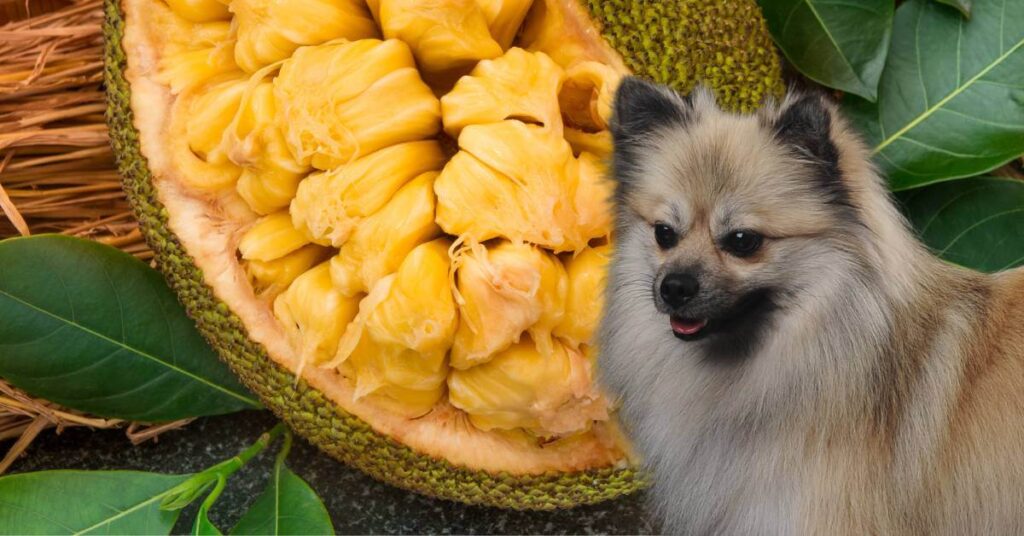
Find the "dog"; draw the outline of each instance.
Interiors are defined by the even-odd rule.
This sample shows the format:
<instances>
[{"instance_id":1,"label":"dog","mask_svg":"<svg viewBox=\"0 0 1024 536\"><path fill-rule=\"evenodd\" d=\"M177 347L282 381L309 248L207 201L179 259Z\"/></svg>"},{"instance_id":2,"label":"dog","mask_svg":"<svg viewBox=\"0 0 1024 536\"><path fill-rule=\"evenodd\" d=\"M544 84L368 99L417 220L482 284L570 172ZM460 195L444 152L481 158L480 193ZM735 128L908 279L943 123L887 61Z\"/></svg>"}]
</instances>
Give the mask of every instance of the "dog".
<instances>
[{"instance_id":1,"label":"dog","mask_svg":"<svg viewBox=\"0 0 1024 536\"><path fill-rule=\"evenodd\" d=\"M598 332L600 377L650 474L652 508L672 534L1024 534L1024 270L984 275L942 262L917 240L869 159L869 152L826 96L793 91L783 100L747 115L722 111L709 90L699 88L686 97L638 78L625 78L617 92L612 113L615 243L609 269L605 312Z\"/></svg>"}]
</instances>

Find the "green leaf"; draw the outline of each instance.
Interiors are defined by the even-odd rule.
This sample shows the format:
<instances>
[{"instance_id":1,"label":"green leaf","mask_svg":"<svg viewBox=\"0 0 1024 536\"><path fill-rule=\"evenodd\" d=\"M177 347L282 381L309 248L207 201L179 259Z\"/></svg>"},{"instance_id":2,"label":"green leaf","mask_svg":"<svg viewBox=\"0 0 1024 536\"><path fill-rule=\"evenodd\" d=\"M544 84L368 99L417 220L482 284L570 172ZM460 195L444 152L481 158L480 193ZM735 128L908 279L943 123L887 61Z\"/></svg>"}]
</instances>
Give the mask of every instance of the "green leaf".
<instances>
[{"instance_id":1,"label":"green leaf","mask_svg":"<svg viewBox=\"0 0 1024 536\"><path fill-rule=\"evenodd\" d=\"M0 534L169 534L180 512L160 510L161 497L191 475L166 475L129 471L45 471L0 477Z\"/></svg>"},{"instance_id":2,"label":"green leaf","mask_svg":"<svg viewBox=\"0 0 1024 536\"><path fill-rule=\"evenodd\" d=\"M926 244L940 256L950 262L986 272L994 272L1024 265L1024 181L992 177L981 177L943 183L903 193L899 196L908 217Z\"/></svg>"},{"instance_id":3,"label":"green leaf","mask_svg":"<svg viewBox=\"0 0 1024 536\"><path fill-rule=\"evenodd\" d=\"M216 484L211 492L203 502L198 511L193 525L192 532L192 536L222 536L221 531L208 519L208 512L225 487L226 481L226 477L221 475L216 482Z\"/></svg>"},{"instance_id":4,"label":"green leaf","mask_svg":"<svg viewBox=\"0 0 1024 536\"><path fill-rule=\"evenodd\" d=\"M271 477L267 487L231 531L231 535L302 535L335 534L328 512L316 494L308 484L284 465L291 445L291 434L286 434L284 444L277 457Z\"/></svg>"},{"instance_id":5,"label":"green leaf","mask_svg":"<svg viewBox=\"0 0 1024 536\"><path fill-rule=\"evenodd\" d=\"M969 19L971 15L971 0L933 0L935 1L952 7L960 11L963 16Z\"/></svg>"},{"instance_id":6,"label":"green leaf","mask_svg":"<svg viewBox=\"0 0 1024 536\"><path fill-rule=\"evenodd\" d=\"M929 0L908 0L896 11L893 41L881 79L877 105L855 97L844 99L845 107L872 147L876 161L888 176L892 187L897 190L916 187L939 181L976 175L995 168L1024 153L1024 0L973 0L972 21L966 21L954 11Z\"/></svg>"},{"instance_id":7,"label":"green leaf","mask_svg":"<svg viewBox=\"0 0 1024 536\"><path fill-rule=\"evenodd\" d=\"M761 0L760 4L769 28L777 44L791 63L804 75L824 85L858 95L873 101L876 97L878 84L889 46L893 19L893 0Z\"/></svg>"},{"instance_id":8,"label":"green leaf","mask_svg":"<svg viewBox=\"0 0 1024 536\"><path fill-rule=\"evenodd\" d=\"M27 392L65 406L101 416L154 422L231 412L259 406L204 341L158 272L126 253L94 242L54 234L0 241L0 375Z\"/></svg>"}]
</instances>

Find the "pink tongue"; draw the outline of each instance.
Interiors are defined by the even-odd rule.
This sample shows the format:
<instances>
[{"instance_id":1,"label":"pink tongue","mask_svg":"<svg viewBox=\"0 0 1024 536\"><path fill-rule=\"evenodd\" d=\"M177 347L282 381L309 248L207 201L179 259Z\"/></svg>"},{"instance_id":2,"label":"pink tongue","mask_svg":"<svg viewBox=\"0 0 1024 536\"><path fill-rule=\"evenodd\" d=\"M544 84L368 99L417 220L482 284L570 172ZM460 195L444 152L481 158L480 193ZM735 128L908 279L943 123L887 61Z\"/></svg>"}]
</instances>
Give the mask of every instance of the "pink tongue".
<instances>
[{"instance_id":1,"label":"pink tongue","mask_svg":"<svg viewBox=\"0 0 1024 536\"><path fill-rule=\"evenodd\" d=\"M672 317L670 320L671 326L674 332L683 335L691 335L696 333L703 329L707 323L707 320L699 320L691 321Z\"/></svg>"}]
</instances>

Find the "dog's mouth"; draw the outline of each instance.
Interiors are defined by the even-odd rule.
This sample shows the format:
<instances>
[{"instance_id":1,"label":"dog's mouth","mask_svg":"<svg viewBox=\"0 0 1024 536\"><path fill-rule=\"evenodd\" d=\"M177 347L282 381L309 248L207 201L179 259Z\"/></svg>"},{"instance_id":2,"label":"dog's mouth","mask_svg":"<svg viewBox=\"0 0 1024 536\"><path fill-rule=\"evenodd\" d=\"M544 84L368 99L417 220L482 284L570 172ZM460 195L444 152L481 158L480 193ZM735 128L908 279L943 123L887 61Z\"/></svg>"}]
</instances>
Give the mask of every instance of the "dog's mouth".
<instances>
[{"instance_id":1,"label":"dog's mouth","mask_svg":"<svg viewBox=\"0 0 1024 536\"><path fill-rule=\"evenodd\" d=\"M676 337L686 341L697 340L705 335L708 323L708 319L692 319L675 316L670 316L670 324L673 332Z\"/></svg>"}]
</instances>

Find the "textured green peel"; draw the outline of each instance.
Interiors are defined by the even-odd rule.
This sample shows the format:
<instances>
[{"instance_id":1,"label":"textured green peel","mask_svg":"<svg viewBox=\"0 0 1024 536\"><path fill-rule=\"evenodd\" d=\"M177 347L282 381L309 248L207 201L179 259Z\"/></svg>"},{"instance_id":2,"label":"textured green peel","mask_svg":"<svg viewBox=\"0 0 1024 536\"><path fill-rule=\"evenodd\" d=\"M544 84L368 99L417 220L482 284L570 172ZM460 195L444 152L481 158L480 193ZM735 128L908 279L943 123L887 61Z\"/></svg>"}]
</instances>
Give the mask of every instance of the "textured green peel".
<instances>
[{"instance_id":1,"label":"textured green peel","mask_svg":"<svg viewBox=\"0 0 1024 536\"><path fill-rule=\"evenodd\" d=\"M602 35L622 56L628 67L635 73L687 93L699 82L713 89L723 108L734 111L750 112L759 106L766 97L781 97L783 90L779 59L759 8L753 0L648 0L585 0L585 4L600 25Z\"/></svg>"}]
</instances>

